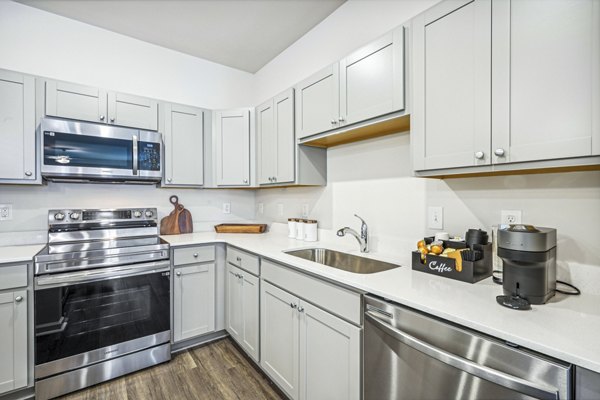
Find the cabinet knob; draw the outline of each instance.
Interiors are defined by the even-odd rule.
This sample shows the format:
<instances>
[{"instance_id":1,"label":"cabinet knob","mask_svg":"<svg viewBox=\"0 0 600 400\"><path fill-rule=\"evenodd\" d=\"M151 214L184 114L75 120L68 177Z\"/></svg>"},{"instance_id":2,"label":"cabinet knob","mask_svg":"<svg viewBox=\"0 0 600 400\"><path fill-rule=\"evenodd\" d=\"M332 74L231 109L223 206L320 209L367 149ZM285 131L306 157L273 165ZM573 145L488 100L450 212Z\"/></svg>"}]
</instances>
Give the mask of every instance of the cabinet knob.
<instances>
[{"instance_id":1,"label":"cabinet knob","mask_svg":"<svg viewBox=\"0 0 600 400\"><path fill-rule=\"evenodd\" d=\"M106 120L105 119L105 116L104 115L100 115L99 119L102 121Z\"/></svg>"},{"instance_id":2,"label":"cabinet knob","mask_svg":"<svg viewBox=\"0 0 600 400\"><path fill-rule=\"evenodd\" d=\"M290 303L290 307L293 309L297 308L297 304L294 303Z\"/></svg>"},{"instance_id":3,"label":"cabinet knob","mask_svg":"<svg viewBox=\"0 0 600 400\"><path fill-rule=\"evenodd\" d=\"M342 116L340 116L339 119L340 122L344 122L345 120L346 119Z\"/></svg>"},{"instance_id":4,"label":"cabinet knob","mask_svg":"<svg viewBox=\"0 0 600 400\"><path fill-rule=\"evenodd\" d=\"M503 157L505 154L505 153L504 149L500 148L499 148L494 151L494 154L499 157Z\"/></svg>"},{"instance_id":5,"label":"cabinet knob","mask_svg":"<svg viewBox=\"0 0 600 400\"><path fill-rule=\"evenodd\" d=\"M484 152L480 151L479 151L474 154L474 155L476 159L480 159L480 160L484 158Z\"/></svg>"},{"instance_id":6,"label":"cabinet knob","mask_svg":"<svg viewBox=\"0 0 600 400\"><path fill-rule=\"evenodd\" d=\"M298 312L302 312L300 313L304 312L304 308L301 306L298 307Z\"/></svg>"},{"instance_id":7,"label":"cabinet knob","mask_svg":"<svg viewBox=\"0 0 600 400\"><path fill-rule=\"evenodd\" d=\"M15 296L15 301L16 303L20 303L23 299L23 297L21 296L17 296L16 298Z\"/></svg>"},{"instance_id":8,"label":"cabinet knob","mask_svg":"<svg viewBox=\"0 0 600 400\"><path fill-rule=\"evenodd\" d=\"M176 274L177 276L181 276L181 272L179 271L177 271Z\"/></svg>"},{"instance_id":9,"label":"cabinet knob","mask_svg":"<svg viewBox=\"0 0 600 400\"><path fill-rule=\"evenodd\" d=\"M249 180L245 179L244 178L243 183L248 183L248 181Z\"/></svg>"},{"instance_id":10,"label":"cabinet knob","mask_svg":"<svg viewBox=\"0 0 600 400\"><path fill-rule=\"evenodd\" d=\"M242 279L245 277L241 274L240 274L237 276L241 279Z\"/></svg>"},{"instance_id":11,"label":"cabinet knob","mask_svg":"<svg viewBox=\"0 0 600 400\"><path fill-rule=\"evenodd\" d=\"M198 253L194 253L193 256L194 258L198 258L199 254Z\"/></svg>"},{"instance_id":12,"label":"cabinet knob","mask_svg":"<svg viewBox=\"0 0 600 400\"><path fill-rule=\"evenodd\" d=\"M25 175L28 177L32 176L32 172L31 171L27 171L26 170Z\"/></svg>"},{"instance_id":13,"label":"cabinet knob","mask_svg":"<svg viewBox=\"0 0 600 400\"><path fill-rule=\"evenodd\" d=\"M171 182L172 180L173 179L169 178L168 177L167 182Z\"/></svg>"},{"instance_id":14,"label":"cabinet knob","mask_svg":"<svg viewBox=\"0 0 600 400\"><path fill-rule=\"evenodd\" d=\"M115 118L113 117L111 117L110 120L110 122L115 122Z\"/></svg>"},{"instance_id":15,"label":"cabinet knob","mask_svg":"<svg viewBox=\"0 0 600 400\"><path fill-rule=\"evenodd\" d=\"M242 261L241 257L236 257L236 261L241 262Z\"/></svg>"},{"instance_id":16,"label":"cabinet knob","mask_svg":"<svg viewBox=\"0 0 600 400\"><path fill-rule=\"evenodd\" d=\"M332 119L331 122L332 125L336 125L337 123L338 122L334 119Z\"/></svg>"},{"instance_id":17,"label":"cabinet knob","mask_svg":"<svg viewBox=\"0 0 600 400\"><path fill-rule=\"evenodd\" d=\"M268 179L271 183L272 181L272 177L268 177Z\"/></svg>"},{"instance_id":18,"label":"cabinet knob","mask_svg":"<svg viewBox=\"0 0 600 400\"><path fill-rule=\"evenodd\" d=\"M277 178L275 177L273 177L273 182L276 182L277 180Z\"/></svg>"}]
</instances>

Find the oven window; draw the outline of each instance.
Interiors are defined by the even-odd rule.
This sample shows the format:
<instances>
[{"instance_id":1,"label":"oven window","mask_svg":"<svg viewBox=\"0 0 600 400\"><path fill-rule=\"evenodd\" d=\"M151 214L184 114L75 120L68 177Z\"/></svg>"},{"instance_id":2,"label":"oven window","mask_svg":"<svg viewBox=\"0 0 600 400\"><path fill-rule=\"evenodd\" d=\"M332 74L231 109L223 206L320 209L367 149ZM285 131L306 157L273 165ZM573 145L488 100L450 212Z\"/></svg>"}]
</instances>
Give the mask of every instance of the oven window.
<instances>
[{"instance_id":1,"label":"oven window","mask_svg":"<svg viewBox=\"0 0 600 400\"><path fill-rule=\"evenodd\" d=\"M170 317L169 298L170 288L168 272L154 272L148 274L39 290L35 290L35 298L36 364L40 364L169 330L170 326Z\"/></svg>"},{"instance_id":2,"label":"oven window","mask_svg":"<svg viewBox=\"0 0 600 400\"><path fill-rule=\"evenodd\" d=\"M71 167L105 168L118 169L133 169L133 144L132 140L128 140L62 133L58 132L44 132L44 165Z\"/></svg>"}]
</instances>

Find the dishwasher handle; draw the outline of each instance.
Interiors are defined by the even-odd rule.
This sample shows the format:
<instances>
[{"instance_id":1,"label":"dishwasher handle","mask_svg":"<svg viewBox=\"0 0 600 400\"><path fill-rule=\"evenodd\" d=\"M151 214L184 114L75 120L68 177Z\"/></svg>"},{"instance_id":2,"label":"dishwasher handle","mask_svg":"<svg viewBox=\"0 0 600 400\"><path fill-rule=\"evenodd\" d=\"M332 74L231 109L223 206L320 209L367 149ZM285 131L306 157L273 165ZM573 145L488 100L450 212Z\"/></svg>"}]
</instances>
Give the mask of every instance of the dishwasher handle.
<instances>
[{"instance_id":1,"label":"dishwasher handle","mask_svg":"<svg viewBox=\"0 0 600 400\"><path fill-rule=\"evenodd\" d=\"M488 367L480 365L472 361L445 351L437 347L425 342L389 325L377 318L376 314L370 311L365 311L365 317L371 322L384 332L406 345L431 357L439 361L480 378L526 395L545 400L559 400L559 393L556 388L546 385L540 385Z\"/></svg>"}]
</instances>

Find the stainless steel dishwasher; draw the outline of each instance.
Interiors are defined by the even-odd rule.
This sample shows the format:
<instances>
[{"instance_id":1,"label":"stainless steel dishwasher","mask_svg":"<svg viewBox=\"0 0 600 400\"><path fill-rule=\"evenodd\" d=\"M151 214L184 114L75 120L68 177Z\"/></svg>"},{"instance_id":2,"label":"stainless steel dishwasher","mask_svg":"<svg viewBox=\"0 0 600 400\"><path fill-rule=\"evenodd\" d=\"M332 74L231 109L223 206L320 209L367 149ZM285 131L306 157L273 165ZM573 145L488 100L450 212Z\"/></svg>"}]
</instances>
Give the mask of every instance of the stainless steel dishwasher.
<instances>
[{"instance_id":1,"label":"stainless steel dishwasher","mask_svg":"<svg viewBox=\"0 0 600 400\"><path fill-rule=\"evenodd\" d=\"M573 399L572 366L567 364L509 344L485 335L460 327L406 307L368 295L365 300L364 356L364 400L394 400L505 399L509 400L532 399Z\"/></svg>"}]
</instances>

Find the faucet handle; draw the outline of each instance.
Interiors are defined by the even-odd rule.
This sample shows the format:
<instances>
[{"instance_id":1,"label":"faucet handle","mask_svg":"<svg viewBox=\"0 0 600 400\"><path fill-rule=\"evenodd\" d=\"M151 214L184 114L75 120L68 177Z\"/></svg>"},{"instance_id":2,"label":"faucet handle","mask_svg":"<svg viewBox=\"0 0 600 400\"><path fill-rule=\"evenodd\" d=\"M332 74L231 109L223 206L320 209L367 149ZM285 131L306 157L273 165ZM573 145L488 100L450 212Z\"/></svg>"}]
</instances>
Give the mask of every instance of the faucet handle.
<instances>
[{"instance_id":1,"label":"faucet handle","mask_svg":"<svg viewBox=\"0 0 600 400\"><path fill-rule=\"evenodd\" d=\"M366 223L364 219L358 215L356 214L354 214L354 216L361 220L362 224L365 224L366 226Z\"/></svg>"}]
</instances>

